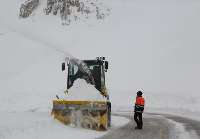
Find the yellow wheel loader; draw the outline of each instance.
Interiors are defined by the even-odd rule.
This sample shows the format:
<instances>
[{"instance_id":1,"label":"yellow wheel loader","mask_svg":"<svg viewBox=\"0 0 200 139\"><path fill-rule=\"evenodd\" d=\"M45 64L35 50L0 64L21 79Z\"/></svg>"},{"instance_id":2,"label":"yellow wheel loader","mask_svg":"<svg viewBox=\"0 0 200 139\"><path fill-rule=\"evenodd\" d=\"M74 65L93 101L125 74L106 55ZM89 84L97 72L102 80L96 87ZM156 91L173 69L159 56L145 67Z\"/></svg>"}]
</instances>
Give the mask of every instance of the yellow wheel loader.
<instances>
[{"instance_id":1,"label":"yellow wheel loader","mask_svg":"<svg viewBox=\"0 0 200 139\"><path fill-rule=\"evenodd\" d=\"M67 88L66 92L71 93L67 91L73 86L74 81L78 79L83 79L89 84L94 85L94 86L103 97L105 97L105 98L102 102L102 100L97 101L89 100L66 100L60 99L57 95L57 99L53 101L53 105L52 114L54 118L60 121L65 124L70 124L74 126L80 126L78 127L88 128L101 131L106 130L111 126L111 103L109 100L109 96L106 89L105 80L105 72L107 72L108 68L108 61L105 61L105 57L97 57L96 59L92 60L80 60L72 58L67 60L68 73L67 82ZM62 71L66 70L65 69L65 64L67 62L62 63ZM79 93L83 93L85 92L81 92Z\"/></svg>"}]
</instances>

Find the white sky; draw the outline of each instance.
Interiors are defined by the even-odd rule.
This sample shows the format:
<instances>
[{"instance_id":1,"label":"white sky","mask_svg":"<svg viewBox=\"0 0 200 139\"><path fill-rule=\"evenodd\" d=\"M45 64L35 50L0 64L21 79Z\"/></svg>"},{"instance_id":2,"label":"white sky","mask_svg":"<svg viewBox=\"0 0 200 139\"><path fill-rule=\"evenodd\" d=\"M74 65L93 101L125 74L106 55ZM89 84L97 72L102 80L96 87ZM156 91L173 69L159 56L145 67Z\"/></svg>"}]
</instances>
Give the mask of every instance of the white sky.
<instances>
[{"instance_id":1,"label":"white sky","mask_svg":"<svg viewBox=\"0 0 200 139\"><path fill-rule=\"evenodd\" d=\"M116 3L114 8L112 10L111 19L107 21L109 23L104 26L105 28L87 31L88 37L93 39L88 42L87 38L80 39L80 44L84 44L84 48L81 46L76 46L76 48L72 48L72 53L79 57L83 57L87 55L95 57L98 55L102 55L107 56L110 61L110 70L108 76L109 81L108 82L112 89L121 90L136 90L141 89L145 91L167 92L176 93L176 92L183 93L197 93L200 91L199 87L200 77L199 70L200 72L200 48L199 46L200 42L199 38L200 34L200 9L200 3L196 1L179 1L161 2L161 0L155 0L151 3L146 1L140 1L136 0L131 3L127 2L122 5ZM93 35L95 31L98 31L94 37ZM76 52L80 50L80 54Z\"/></svg>"}]
</instances>

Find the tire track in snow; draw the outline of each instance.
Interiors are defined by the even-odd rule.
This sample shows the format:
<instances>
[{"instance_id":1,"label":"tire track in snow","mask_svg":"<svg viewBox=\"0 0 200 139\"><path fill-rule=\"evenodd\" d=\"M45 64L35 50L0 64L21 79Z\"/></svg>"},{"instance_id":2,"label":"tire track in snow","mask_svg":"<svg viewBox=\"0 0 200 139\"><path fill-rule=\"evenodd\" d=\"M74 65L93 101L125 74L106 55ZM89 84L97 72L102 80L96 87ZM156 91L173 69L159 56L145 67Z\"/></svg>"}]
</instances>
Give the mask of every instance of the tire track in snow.
<instances>
[{"instance_id":1,"label":"tire track in snow","mask_svg":"<svg viewBox=\"0 0 200 139\"><path fill-rule=\"evenodd\" d=\"M200 121L198 121L191 119L183 117L171 115L164 115L165 117L174 121L180 123L184 126L186 131L189 132L190 136L193 136L190 138L194 139L197 138L199 139L200 137Z\"/></svg>"}]
</instances>

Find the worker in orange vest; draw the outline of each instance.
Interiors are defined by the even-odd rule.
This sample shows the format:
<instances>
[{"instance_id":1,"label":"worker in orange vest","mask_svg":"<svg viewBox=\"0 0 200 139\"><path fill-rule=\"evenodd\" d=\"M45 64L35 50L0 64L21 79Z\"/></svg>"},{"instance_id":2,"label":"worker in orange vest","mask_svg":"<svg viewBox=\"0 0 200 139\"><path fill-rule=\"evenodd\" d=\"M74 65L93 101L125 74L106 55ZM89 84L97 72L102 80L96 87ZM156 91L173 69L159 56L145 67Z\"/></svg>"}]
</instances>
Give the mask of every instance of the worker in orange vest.
<instances>
[{"instance_id":1,"label":"worker in orange vest","mask_svg":"<svg viewBox=\"0 0 200 139\"><path fill-rule=\"evenodd\" d=\"M138 91L137 94L135 104L134 113L135 111L134 115L134 119L137 125L135 128L136 129L142 129L143 125L142 116L142 114L144 110L145 100L142 96L143 92L142 94L142 91Z\"/></svg>"}]
</instances>

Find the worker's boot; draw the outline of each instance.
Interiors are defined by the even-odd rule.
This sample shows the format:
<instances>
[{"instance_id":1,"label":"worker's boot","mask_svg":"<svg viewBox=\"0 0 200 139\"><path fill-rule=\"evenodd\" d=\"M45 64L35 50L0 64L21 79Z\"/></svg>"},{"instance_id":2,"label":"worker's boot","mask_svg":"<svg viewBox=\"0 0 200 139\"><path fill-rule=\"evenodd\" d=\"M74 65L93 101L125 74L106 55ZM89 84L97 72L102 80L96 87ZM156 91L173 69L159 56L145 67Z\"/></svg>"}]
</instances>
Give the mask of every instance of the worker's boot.
<instances>
[{"instance_id":1,"label":"worker's boot","mask_svg":"<svg viewBox=\"0 0 200 139\"><path fill-rule=\"evenodd\" d=\"M142 125L140 125L139 124L138 129L142 129Z\"/></svg>"},{"instance_id":2,"label":"worker's boot","mask_svg":"<svg viewBox=\"0 0 200 139\"><path fill-rule=\"evenodd\" d=\"M135 129L139 129L138 125L137 127L136 125Z\"/></svg>"},{"instance_id":3,"label":"worker's boot","mask_svg":"<svg viewBox=\"0 0 200 139\"><path fill-rule=\"evenodd\" d=\"M142 129L142 124L140 123L134 128L137 129Z\"/></svg>"}]
</instances>

